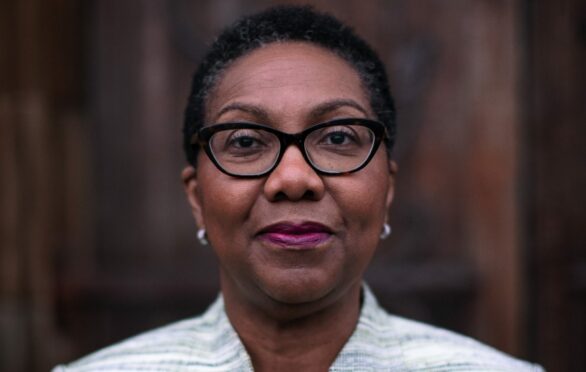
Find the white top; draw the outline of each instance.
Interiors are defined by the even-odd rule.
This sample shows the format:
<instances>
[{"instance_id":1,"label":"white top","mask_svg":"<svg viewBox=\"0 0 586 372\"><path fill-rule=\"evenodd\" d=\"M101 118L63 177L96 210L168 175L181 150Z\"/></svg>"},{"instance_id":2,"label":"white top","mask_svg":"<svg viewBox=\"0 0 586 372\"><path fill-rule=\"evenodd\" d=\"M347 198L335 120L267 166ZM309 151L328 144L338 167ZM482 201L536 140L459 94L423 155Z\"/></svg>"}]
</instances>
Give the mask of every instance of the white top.
<instances>
[{"instance_id":1,"label":"white top","mask_svg":"<svg viewBox=\"0 0 586 372\"><path fill-rule=\"evenodd\" d=\"M331 366L329 371L395 371L399 372L414 371L436 372L443 371L513 371L518 372L543 371L542 367L518 360L467 337L442 329L388 314L377 302L369 288L365 285L363 291L363 304L356 329ZM225 313L223 299L221 294L203 315L175 323L131 338L96 352L68 365L58 366L52 372L115 371L253 371L250 358Z\"/></svg>"}]
</instances>

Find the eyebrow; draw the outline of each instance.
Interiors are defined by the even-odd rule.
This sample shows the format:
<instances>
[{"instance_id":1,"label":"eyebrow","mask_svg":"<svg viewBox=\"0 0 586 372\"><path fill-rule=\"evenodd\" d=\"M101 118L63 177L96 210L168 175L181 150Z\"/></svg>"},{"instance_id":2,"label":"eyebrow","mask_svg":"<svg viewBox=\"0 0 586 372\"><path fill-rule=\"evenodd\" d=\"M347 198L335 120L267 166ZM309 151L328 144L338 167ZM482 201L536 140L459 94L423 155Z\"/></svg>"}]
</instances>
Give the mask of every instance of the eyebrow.
<instances>
[{"instance_id":1,"label":"eyebrow","mask_svg":"<svg viewBox=\"0 0 586 372\"><path fill-rule=\"evenodd\" d=\"M354 100L350 99L336 99L319 104L317 107L316 107L311 110L310 115L313 118L318 118L341 107L351 107L363 113L367 118L369 115L367 110Z\"/></svg>"},{"instance_id":2,"label":"eyebrow","mask_svg":"<svg viewBox=\"0 0 586 372\"><path fill-rule=\"evenodd\" d=\"M336 99L324 102L316 106L310 111L309 116L312 119L316 119L324 115L343 107L351 107L361 112L367 117L369 116L367 110L354 100L350 99ZM234 102L223 107L215 116L216 120L225 113L231 111L241 111L253 115L266 122L270 122L270 116L268 112L261 107L254 105L238 102Z\"/></svg>"},{"instance_id":3,"label":"eyebrow","mask_svg":"<svg viewBox=\"0 0 586 372\"><path fill-rule=\"evenodd\" d=\"M241 111L255 116L266 122L270 121L269 120L269 114L265 110L260 107L253 105L238 102L234 102L222 108L215 116L216 120L221 116L227 112L232 111Z\"/></svg>"}]
</instances>

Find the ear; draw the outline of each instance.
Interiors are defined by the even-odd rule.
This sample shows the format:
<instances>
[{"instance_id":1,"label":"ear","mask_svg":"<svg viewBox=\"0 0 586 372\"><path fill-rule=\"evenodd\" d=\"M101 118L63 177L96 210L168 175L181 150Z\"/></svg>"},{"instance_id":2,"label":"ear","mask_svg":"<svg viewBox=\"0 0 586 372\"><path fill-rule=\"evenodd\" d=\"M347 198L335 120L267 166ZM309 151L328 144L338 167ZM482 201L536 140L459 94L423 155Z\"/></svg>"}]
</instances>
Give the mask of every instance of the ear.
<instances>
[{"instance_id":1,"label":"ear","mask_svg":"<svg viewBox=\"0 0 586 372\"><path fill-rule=\"evenodd\" d=\"M205 227L202 210L202 204L199 195L198 183L197 178L197 170L192 166L190 165L185 167L181 173L181 177L184 185L184 189L189 203L192 211L192 214L199 229Z\"/></svg>"},{"instance_id":2,"label":"ear","mask_svg":"<svg viewBox=\"0 0 586 372\"><path fill-rule=\"evenodd\" d=\"M396 162L390 159L388 159L389 182L386 201L386 206L387 210L389 209L391 205L394 198L395 182L395 177L398 171L398 166Z\"/></svg>"}]
</instances>

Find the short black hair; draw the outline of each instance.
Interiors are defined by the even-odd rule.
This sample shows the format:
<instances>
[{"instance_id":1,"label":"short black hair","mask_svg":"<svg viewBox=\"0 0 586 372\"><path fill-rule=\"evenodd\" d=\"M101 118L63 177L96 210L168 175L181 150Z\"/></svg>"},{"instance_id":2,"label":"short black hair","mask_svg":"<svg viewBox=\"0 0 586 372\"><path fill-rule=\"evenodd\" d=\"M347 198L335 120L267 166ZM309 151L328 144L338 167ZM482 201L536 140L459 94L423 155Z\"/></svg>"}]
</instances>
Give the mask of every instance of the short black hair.
<instances>
[{"instance_id":1,"label":"short black hair","mask_svg":"<svg viewBox=\"0 0 586 372\"><path fill-rule=\"evenodd\" d=\"M390 156L394 144L396 130L394 101L391 95L384 66L372 48L349 27L330 15L318 12L309 6L277 6L253 15L244 17L223 31L212 45L200 64L194 75L184 119L183 142L187 160L190 164L195 165L197 156L197 147L191 145L191 138L204 124L206 99L221 77L222 72L235 60L258 48L271 43L293 41L307 42L324 48L341 57L356 69L369 96L371 107L377 118L387 127L388 137L386 141L387 151Z\"/></svg>"}]
</instances>

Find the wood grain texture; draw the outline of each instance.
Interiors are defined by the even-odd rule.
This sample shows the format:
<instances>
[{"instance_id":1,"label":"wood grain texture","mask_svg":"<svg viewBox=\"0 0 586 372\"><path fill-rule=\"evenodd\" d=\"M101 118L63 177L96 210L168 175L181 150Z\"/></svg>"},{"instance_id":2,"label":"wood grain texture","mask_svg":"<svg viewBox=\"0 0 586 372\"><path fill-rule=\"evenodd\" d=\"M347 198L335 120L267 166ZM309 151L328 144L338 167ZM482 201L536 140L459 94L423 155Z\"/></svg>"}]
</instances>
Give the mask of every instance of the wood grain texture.
<instances>
[{"instance_id":1,"label":"wood grain texture","mask_svg":"<svg viewBox=\"0 0 586 372\"><path fill-rule=\"evenodd\" d=\"M315 0L309 2L349 23L376 48L387 67L399 114L399 142L393 155L399 164L396 199L391 212L392 236L381 244L366 277L382 304L396 313L465 333L512 354L538 361L551 371L586 370L586 256L584 191L585 56L586 25L585 6L578 0L548 1L501 1ZM204 310L218 290L216 261L210 248L198 247L194 227L178 175L184 164L180 135L183 111L193 69L216 33L237 18L276 3L270 0L190 1L75 1L7 0L0 4L0 277L0 370L42 370L133 334Z\"/></svg>"},{"instance_id":2,"label":"wood grain texture","mask_svg":"<svg viewBox=\"0 0 586 372\"><path fill-rule=\"evenodd\" d=\"M525 114L526 118L527 160L529 195L527 201L527 217L529 222L527 254L531 258L530 277L533 309L529 337L535 355L539 355L545 367L555 371L586 370L586 356L583 351L586 344L586 291L582 285L586 260L586 205L584 199L586 184L586 174L584 170L586 109L584 103L586 80L584 69L586 62L586 7L582 1L565 0L557 2L535 1L527 9L529 25L526 88L527 98Z\"/></svg>"}]
</instances>

